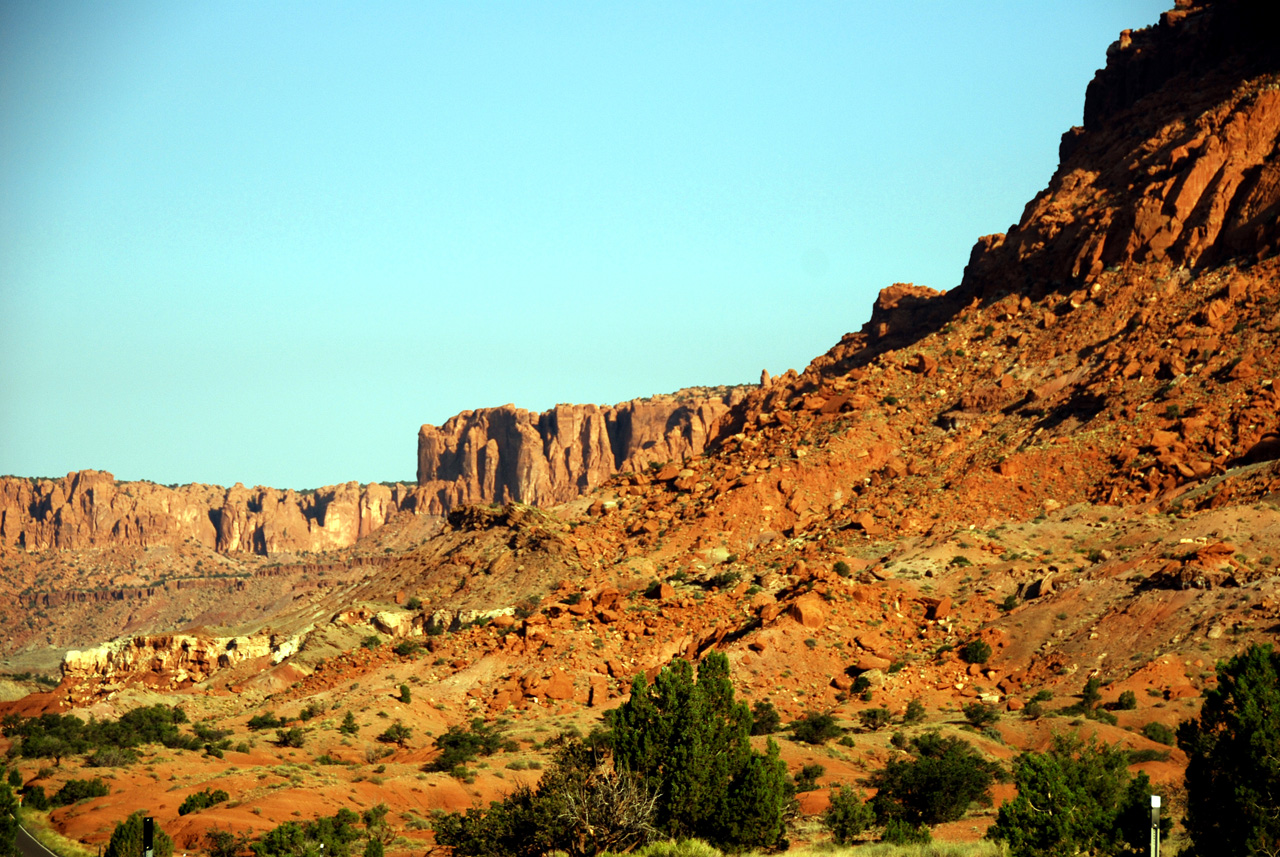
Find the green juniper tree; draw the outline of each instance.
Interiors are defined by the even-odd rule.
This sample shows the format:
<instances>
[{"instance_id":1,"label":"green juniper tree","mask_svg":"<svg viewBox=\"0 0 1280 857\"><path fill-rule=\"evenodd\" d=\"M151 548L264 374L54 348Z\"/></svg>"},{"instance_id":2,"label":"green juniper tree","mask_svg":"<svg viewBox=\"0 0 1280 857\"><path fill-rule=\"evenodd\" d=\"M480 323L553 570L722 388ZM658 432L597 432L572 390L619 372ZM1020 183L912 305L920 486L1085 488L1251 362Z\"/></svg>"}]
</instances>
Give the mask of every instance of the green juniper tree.
<instances>
[{"instance_id":1,"label":"green juniper tree","mask_svg":"<svg viewBox=\"0 0 1280 857\"><path fill-rule=\"evenodd\" d=\"M749 741L753 718L746 704L735 701L727 657L711 651L698 667L696 681L691 663L677 659L648 685L642 674L635 679L629 700L609 715L615 763L620 770L632 772L658 788L657 827L668 835L677 838L696 836L720 845L774 847L782 841L784 812L788 803L786 770L771 740L765 756L752 750Z\"/></svg>"},{"instance_id":2,"label":"green juniper tree","mask_svg":"<svg viewBox=\"0 0 1280 857\"><path fill-rule=\"evenodd\" d=\"M1182 853L1197 857L1272 855L1280 852L1280 654L1269 645L1255 645L1217 667L1218 686L1207 693L1198 719L1182 722L1176 739L1189 758L1186 774L1188 806L1184 823L1194 844Z\"/></svg>"}]
</instances>

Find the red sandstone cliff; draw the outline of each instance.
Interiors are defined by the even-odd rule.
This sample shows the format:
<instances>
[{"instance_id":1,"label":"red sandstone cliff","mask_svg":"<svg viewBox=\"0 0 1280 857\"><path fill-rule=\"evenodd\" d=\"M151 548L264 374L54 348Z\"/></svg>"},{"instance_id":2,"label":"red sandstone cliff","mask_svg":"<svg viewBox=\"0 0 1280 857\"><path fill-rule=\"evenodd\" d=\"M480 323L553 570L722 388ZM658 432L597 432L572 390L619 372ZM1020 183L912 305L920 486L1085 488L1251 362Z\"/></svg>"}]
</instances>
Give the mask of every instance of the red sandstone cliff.
<instances>
[{"instance_id":1,"label":"red sandstone cliff","mask_svg":"<svg viewBox=\"0 0 1280 857\"><path fill-rule=\"evenodd\" d=\"M393 513L414 506L411 486L348 483L304 493L260 487L249 489L239 484L229 488L198 484L170 488L147 482L116 482L110 473L89 470L70 473L62 479L27 479L10 477L0 478L0 544L32 550L73 549L111 545L151 546L180 543L188 539L221 551L244 551L259 554L344 547L382 526Z\"/></svg>"},{"instance_id":2,"label":"red sandstone cliff","mask_svg":"<svg viewBox=\"0 0 1280 857\"><path fill-rule=\"evenodd\" d=\"M1083 125L1063 134L1060 165L1048 187L1027 204L1020 221L1005 234L985 236L975 245L960 291L988 299L1010 292L1038 295L1071 290L1095 281L1104 270L1151 262L1199 268L1232 258L1261 259L1280 249L1280 13L1273 0L1181 1L1154 26L1125 33L1109 48L1107 64L1088 86Z\"/></svg>"},{"instance_id":3,"label":"red sandstone cliff","mask_svg":"<svg viewBox=\"0 0 1280 857\"><path fill-rule=\"evenodd\" d=\"M418 436L418 483L423 494L423 510L437 515L462 503L524 502L542 506L567 501L597 486L620 470L636 471L652 463L679 460L702 453L713 437L717 423L743 395L741 388L708 392L690 391L627 402L613 406L561 405L540 414L509 406L465 411L439 426L423 425Z\"/></svg>"}]
</instances>

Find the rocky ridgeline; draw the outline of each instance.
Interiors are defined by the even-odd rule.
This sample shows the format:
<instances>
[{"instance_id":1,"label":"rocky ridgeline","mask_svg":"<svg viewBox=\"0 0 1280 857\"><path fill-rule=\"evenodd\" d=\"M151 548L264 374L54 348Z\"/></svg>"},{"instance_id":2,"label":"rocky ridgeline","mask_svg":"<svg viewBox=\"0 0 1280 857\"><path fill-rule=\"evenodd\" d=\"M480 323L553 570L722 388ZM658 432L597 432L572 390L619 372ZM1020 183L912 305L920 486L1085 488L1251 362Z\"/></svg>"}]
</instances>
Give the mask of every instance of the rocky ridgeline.
<instances>
[{"instance_id":1,"label":"rocky ridgeline","mask_svg":"<svg viewBox=\"0 0 1280 857\"><path fill-rule=\"evenodd\" d=\"M745 395L741 388L706 391L706 396L673 395L639 399L612 406L559 405L540 414L509 405L463 412L438 427L424 424L418 435L418 485L424 493L422 511L439 515L461 504L520 502L545 506L567 501L606 482L617 471L639 471L651 463L676 461L701 454L714 436L718 421Z\"/></svg>"},{"instance_id":2,"label":"rocky ridgeline","mask_svg":"<svg viewBox=\"0 0 1280 857\"><path fill-rule=\"evenodd\" d=\"M199 484L171 488L147 482L116 482L110 473L88 470L71 473L60 479L30 479L7 477L0 479L0 544L29 550L78 549L116 545L146 547L180 544L189 539L222 552L270 553L325 550L347 546L382 526L395 512L415 506L412 486L347 483L303 493L262 487L249 489L238 483L230 488Z\"/></svg>"},{"instance_id":3,"label":"rocky ridgeline","mask_svg":"<svg viewBox=\"0 0 1280 857\"><path fill-rule=\"evenodd\" d=\"M985 236L976 243L960 291L987 299L1011 292L1038 296L1071 290L1095 281L1102 272L1150 262L1200 268L1235 258L1254 260L1272 255L1280 246L1280 165L1274 157L1280 134L1280 18L1274 3L1255 0L1222 0L1212 3L1183 0L1154 26L1121 34L1087 91L1083 125L1063 135L1060 165L1047 188L1027 205L1020 221L1005 234Z\"/></svg>"}]
</instances>

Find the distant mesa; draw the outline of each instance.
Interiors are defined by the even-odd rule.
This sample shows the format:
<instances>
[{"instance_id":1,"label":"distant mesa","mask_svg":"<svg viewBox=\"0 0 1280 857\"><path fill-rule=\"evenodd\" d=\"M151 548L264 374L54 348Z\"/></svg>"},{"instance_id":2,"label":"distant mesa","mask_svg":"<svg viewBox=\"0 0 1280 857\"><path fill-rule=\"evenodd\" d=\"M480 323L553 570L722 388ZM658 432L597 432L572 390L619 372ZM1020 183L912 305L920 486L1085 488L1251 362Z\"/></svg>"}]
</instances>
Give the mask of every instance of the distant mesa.
<instances>
[{"instance_id":1,"label":"distant mesa","mask_svg":"<svg viewBox=\"0 0 1280 857\"><path fill-rule=\"evenodd\" d=\"M701 454L714 437L719 422L745 395L745 387L689 388L670 395L633 400L612 406L560 405L539 414L509 405L462 412L439 427L424 424L418 435L418 487L423 494L421 511L440 515L461 504L520 502L543 506L566 502L600 485L618 471L638 471L653 463L677 461Z\"/></svg>"}]
</instances>

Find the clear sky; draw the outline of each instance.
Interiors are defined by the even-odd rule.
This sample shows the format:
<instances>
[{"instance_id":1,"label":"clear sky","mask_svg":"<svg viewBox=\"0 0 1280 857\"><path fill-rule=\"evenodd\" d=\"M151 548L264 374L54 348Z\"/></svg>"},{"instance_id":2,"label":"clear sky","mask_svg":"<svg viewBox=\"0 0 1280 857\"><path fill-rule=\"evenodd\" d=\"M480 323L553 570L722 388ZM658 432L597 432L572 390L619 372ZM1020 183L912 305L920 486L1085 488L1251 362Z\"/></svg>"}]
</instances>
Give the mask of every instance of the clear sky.
<instances>
[{"instance_id":1,"label":"clear sky","mask_svg":"<svg viewBox=\"0 0 1280 857\"><path fill-rule=\"evenodd\" d=\"M121 479L308 487L345 481L413 480L417 428L470 408L511 403L538 411L559 402L613 403L693 385L741 383L802 366L866 320L878 289L899 281L954 288L977 236L1006 229L1053 173L1060 134L1081 119L1085 87L1121 29L1152 24L1172 0L1083 0L687 2L109 2L6 0L0 6L0 473L54 477L82 467L109 470Z\"/></svg>"}]
</instances>

